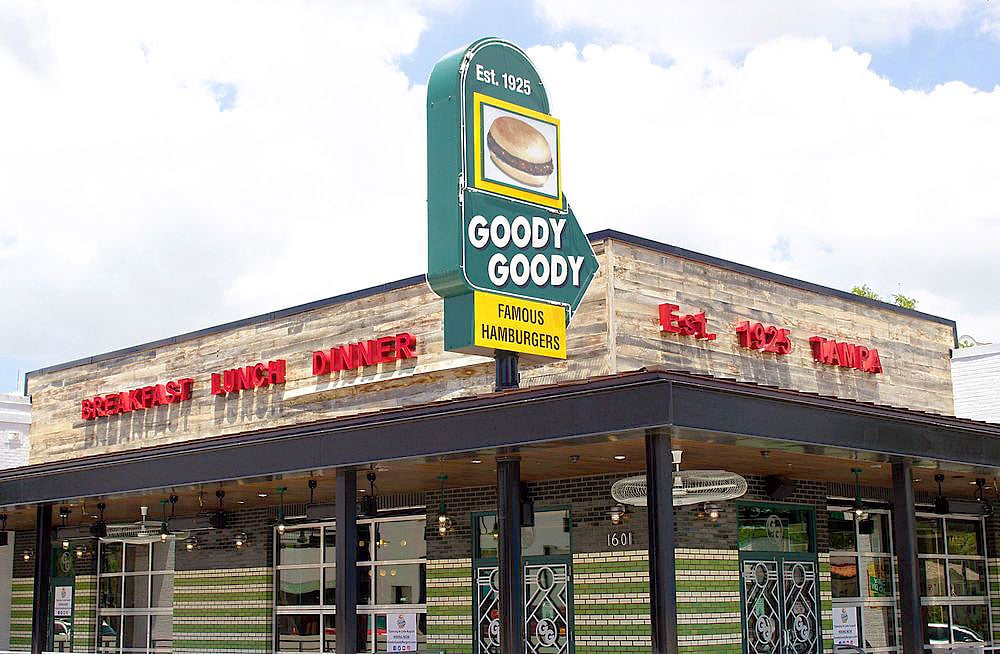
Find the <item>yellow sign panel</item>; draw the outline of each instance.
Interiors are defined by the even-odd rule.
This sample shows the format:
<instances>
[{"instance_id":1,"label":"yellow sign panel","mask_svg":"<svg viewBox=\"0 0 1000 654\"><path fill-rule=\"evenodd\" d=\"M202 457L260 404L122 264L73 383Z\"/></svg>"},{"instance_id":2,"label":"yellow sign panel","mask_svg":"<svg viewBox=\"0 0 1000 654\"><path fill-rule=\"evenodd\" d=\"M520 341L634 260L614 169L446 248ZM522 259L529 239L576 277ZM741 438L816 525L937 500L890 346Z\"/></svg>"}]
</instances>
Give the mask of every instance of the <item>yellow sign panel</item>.
<instances>
[{"instance_id":1,"label":"yellow sign panel","mask_svg":"<svg viewBox=\"0 0 1000 654\"><path fill-rule=\"evenodd\" d=\"M562 359L566 359L566 309L561 306L476 291L474 299L474 344L481 347Z\"/></svg>"}]
</instances>

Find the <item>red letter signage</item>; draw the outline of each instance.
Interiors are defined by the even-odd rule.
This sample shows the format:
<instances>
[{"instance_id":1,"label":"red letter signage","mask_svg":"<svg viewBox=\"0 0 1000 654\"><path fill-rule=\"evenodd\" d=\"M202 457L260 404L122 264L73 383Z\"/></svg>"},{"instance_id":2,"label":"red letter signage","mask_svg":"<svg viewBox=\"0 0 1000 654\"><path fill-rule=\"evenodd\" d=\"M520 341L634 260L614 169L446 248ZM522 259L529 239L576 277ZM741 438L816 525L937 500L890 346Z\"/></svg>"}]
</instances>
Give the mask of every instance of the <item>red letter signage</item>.
<instances>
[{"instance_id":1,"label":"red letter signage","mask_svg":"<svg viewBox=\"0 0 1000 654\"><path fill-rule=\"evenodd\" d=\"M689 336L693 336L697 339L712 340L717 339L717 334L707 332L707 321L704 312L691 315L678 315L674 313L679 309L678 305L664 303L659 306L660 327L662 332L666 332Z\"/></svg>"},{"instance_id":2,"label":"red letter signage","mask_svg":"<svg viewBox=\"0 0 1000 654\"><path fill-rule=\"evenodd\" d=\"M211 373L211 395L221 395L276 384L284 384L286 375L286 363L284 359L270 361L266 364L258 363L241 368L230 369L219 373Z\"/></svg>"},{"instance_id":3,"label":"red letter signage","mask_svg":"<svg viewBox=\"0 0 1000 654\"><path fill-rule=\"evenodd\" d=\"M883 373L883 371L877 349L842 342L815 336L809 339L813 359L820 363L848 368L852 368L873 374Z\"/></svg>"},{"instance_id":4,"label":"red letter signage","mask_svg":"<svg viewBox=\"0 0 1000 654\"><path fill-rule=\"evenodd\" d=\"M771 326L764 327L760 322L752 324L748 321L742 321L736 329L739 345L745 348L782 355L787 354L793 349L789 337L790 333L788 329Z\"/></svg>"},{"instance_id":5,"label":"red letter signage","mask_svg":"<svg viewBox=\"0 0 1000 654\"><path fill-rule=\"evenodd\" d=\"M81 419L86 420L93 420L99 417L106 417L190 400L192 396L194 380L189 377L165 383L148 386L124 392L113 393L82 400L81 407Z\"/></svg>"},{"instance_id":6,"label":"red letter signage","mask_svg":"<svg viewBox=\"0 0 1000 654\"><path fill-rule=\"evenodd\" d=\"M383 363L390 363L404 359L415 358L417 341L415 335L408 333L401 333L396 335L334 347L329 350L314 351L312 357L313 375L323 375Z\"/></svg>"}]
</instances>

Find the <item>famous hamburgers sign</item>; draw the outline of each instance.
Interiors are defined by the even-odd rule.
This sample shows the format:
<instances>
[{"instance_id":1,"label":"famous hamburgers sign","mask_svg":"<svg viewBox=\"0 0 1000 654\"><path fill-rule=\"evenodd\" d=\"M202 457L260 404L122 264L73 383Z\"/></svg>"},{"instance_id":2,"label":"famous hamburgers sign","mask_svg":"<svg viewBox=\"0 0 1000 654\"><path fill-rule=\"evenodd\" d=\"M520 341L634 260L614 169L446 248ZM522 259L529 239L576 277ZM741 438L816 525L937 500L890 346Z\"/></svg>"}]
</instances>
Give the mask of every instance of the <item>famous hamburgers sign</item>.
<instances>
[{"instance_id":1,"label":"famous hamburgers sign","mask_svg":"<svg viewBox=\"0 0 1000 654\"><path fill-rule=\"evenodd\" d=\"M560 124L550 113L547 91L527 55L513 44L488 37L442 59L433 70L428 87L428 281L436 293L445 298L445 346L448 350L484 354L502 350L559 358L565 358L565 329L599 266L589 242L575 218L562 190Z\"/></svg>"}]
</instances>

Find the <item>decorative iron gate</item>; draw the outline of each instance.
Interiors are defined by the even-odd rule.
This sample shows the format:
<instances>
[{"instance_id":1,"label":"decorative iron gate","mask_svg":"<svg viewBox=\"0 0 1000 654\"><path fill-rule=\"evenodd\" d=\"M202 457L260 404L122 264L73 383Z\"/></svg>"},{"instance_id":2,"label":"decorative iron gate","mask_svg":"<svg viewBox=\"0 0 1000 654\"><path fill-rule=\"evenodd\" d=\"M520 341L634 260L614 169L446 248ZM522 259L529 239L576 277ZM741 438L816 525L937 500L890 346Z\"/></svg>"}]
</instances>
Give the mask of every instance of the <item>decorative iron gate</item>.
<instances>
[{"instance_id":1,"label":"decorative iron gate","mask_svg":"<svg viewBox=\"0 0 1000 654\"><path fill-rule=\"evenodd\" d=\"M572 555L568 554L530 555L522 556L523 607L525 643L524 654L574 654L572 607ZM490 550L486 557L479 538L487 527L482 518L493 514L475 514L474 519L474 547L473 574L474 596L474 654L499 654L501 635L499 617L499 574L494 550ZM536 511L536 520L543 511Z\"/></svg>"},{"instance_id":2,"label":"decorative iron gate","mask_svg":"<svg viewBox=\"0 0 1000 654\"><path fill-rule=\"evenodd\" d=\"M821 643L818 604L817 567L815 560L787 559L781 555L743 558L741 571L743 595L744 637L747 654L812 654L818 652Z\"/></svg>"}]
</instances>

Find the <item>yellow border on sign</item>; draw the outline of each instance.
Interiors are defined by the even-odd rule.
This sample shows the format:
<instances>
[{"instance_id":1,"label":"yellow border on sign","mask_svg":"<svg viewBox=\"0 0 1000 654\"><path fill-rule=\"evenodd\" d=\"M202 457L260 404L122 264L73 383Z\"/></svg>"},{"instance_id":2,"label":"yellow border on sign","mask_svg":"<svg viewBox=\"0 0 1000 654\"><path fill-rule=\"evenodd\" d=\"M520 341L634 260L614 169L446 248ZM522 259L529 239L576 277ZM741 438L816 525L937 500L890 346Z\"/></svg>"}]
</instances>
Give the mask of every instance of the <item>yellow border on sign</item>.
<instances>
[{"instance_id":1,"label":"yellow border on sign","mask_svg":"<svg viewBox=\"0 0 1000 654\"><path fill-rule=\"evenodd\" d=\"M561 146L560 123L558 119L546 114L531 109L475 92L473 100L474 128L474 187L479 189L557 209L563 209L563 201L561 187ZM482 104L486 104L556 126L556 154L557 198L484 179L483 174L483 156L482 147L483 141Z\"/></svg>"}]
</instances>

